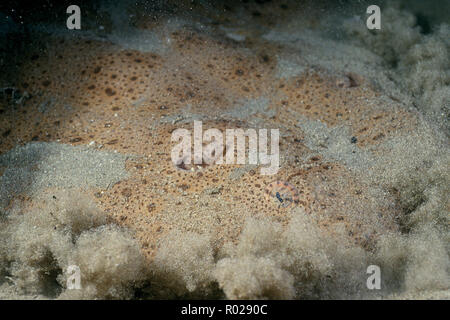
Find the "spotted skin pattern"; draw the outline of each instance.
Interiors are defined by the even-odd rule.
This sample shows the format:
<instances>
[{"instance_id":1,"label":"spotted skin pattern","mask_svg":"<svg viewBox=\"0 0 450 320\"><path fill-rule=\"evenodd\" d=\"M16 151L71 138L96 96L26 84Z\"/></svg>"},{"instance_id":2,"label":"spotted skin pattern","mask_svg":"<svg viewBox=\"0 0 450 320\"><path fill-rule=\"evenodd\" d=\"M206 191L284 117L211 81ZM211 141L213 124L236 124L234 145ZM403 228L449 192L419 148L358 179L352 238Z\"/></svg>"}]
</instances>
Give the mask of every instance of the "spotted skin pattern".
<instances>
[{"instance_id":1,"label":"spotted skin pattern","mask_svg":"<svg viewBox=\"0 0 450 320\"><path fill-rule=\"evenodd\" d=\"M296 188L291 184L285 181L276 180L268 184L265 191L265 196L267 200L278 205L279 209L280 207L287 208L299 204L299 194Z\"/></svg>"}]
</instances>

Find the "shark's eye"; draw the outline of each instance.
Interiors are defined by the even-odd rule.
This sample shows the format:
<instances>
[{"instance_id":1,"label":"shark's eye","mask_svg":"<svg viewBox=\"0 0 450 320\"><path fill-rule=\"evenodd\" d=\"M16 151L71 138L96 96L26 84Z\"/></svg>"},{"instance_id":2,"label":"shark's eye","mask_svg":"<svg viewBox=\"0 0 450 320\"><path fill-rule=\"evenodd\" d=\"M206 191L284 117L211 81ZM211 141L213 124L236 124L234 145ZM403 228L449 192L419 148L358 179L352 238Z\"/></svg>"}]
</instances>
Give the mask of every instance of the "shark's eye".
<instances>
[{"instance_id":1,"label":"shark's eye","mask_svg":"<svg viewBox=\"0 0 450 320\"><path fill-rule=\"evenodd\" d=\"M266 200L269 201L279 207L285 208L290 207L299 203L299 194L296 188L291 184L285 181L274 181L269 184L266 188L265 193Z\"/></svg>"},{"instance_id":2,"label":"shark's eye","mask_svg":"<svg viewBox=\"0 0 450 320\"><path fill-rule=\"evenodd\" d=\"M192 172L201 170L207 167L209 165L205 163L199 164L192 164L193 160L186 157L185 157L177 160L174 164L176 168L177 169L183 171L188 171Z\"/></svg>"}]
</instances>

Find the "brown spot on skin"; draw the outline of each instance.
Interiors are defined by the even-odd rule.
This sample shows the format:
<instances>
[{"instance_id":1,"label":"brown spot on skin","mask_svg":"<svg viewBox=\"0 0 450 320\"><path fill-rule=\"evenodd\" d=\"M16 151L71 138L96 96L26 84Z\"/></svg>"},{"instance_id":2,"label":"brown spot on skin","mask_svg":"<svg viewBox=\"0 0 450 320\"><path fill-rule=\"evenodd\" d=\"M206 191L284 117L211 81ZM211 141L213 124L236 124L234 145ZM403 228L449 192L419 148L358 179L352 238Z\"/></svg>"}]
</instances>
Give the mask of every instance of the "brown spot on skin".
<instances>
[{"instance_id":1,"label":"brown spot on skin","mask_svg":"<svg viewBox=\"0 0 450 320\"><path fill-rule=\"evenodd\" d=\"M381 139L386 136L382 133L381 133L379 134L374 137L373 138L374 141L376 141Z\"/></svg>"},{"instance_id":2,"label":"brown spot on skin","mask_svg":"<svg viewBox=\"0 0 450 320\"><path fill-rule=\"evenodd\" d=\"M101 67L99 66L98 66L92 71L96 74L99 73L101 71Z\"/></svg>"},{"instance_id":3,"label":"brown spot on skin","mask_svg":"<svg viewBox=\"0 0 450 320\"><path fill-rule=\"evenodd\" d=\"M11 132L11 129L9 129L7 130L2 133L2 137L5 138L9 136Z\"/></svg>"},{"instance_id":4,"label":"brown spot on skin","mask_svg":"<svg viewBox=\"0 0 450 320\"><path fill-rule=\"evenodd\" d=\"M115 95L116 92L112 89L111 88L107 88L105 91L105 92L108 96L112 96Z\"/></svg>"},{"instance_id":5,"label":"brown spot on skin","mask_svg":"<svg viewBox=\"0 0 450 320\"><path fill-rule=\"evenodd\" d=\"M114 139L110 141L105 144L112 145L113 145L117 143L118 141L118 139Z\"/></svg>"},{"instance_id":6,"label":"brown spot on skin","mask_svg":"<svg viewBox=\"0 0 450 320\"><path fill-rule=\"evenodd\" d=\"M265 190L266 194L265 198L272 203L276 204L280 209L281 207L285 208L289 207L293 204L299 204L298 193L295 187L291 184L286 181L276 181L269 184Z\"/></svg>"}]
</instances>

